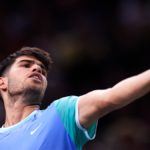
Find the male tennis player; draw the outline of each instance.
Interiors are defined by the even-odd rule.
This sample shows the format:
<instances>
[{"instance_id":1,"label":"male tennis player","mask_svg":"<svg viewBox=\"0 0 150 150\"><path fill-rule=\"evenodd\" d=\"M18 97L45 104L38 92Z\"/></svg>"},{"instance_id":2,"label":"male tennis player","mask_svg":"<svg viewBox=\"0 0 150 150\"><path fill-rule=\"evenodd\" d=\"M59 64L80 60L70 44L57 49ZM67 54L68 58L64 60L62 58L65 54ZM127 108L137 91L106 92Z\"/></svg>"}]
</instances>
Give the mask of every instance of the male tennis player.
<instances>
[{"instance_id":1,"label":"male tennis player","mask_svg":"<svg viewBox=\"0 0 150 150\"><path fill-rule=\"evenodd\" d=\"M0 91L1 97L4 103L6 114L5 124L0 129L0 150L79 150L89 140L93 139L95 136L97 121L99 118L112 111L128 104L149 92L150 88L150 70L133 77L124 80L113 87L105 90L96 90L79 97L75 96L71 96L62 98L53 102L48 108L43 111L40 110L40 105L47 86L47 73L51 64L51 59L49 54L37 48L24 47L4 60L0 65Z\"/></svg>"}]
</instances>

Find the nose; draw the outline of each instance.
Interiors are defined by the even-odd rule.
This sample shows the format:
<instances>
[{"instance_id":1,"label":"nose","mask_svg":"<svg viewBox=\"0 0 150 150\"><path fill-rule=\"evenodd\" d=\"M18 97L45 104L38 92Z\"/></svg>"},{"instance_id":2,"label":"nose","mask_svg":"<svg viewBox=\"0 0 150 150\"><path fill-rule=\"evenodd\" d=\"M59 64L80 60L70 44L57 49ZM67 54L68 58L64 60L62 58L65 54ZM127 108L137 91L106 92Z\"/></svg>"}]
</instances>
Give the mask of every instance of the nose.
<instances>
[{"instance_id":1,"label":"nose","mask_svg":"<svg viewBox=\"0 0 150 150\"><path fill-rule=\"evenodd\" d=\"M34 66L33 64L32 72L37 72L42 73L42 69L39 65L35 64Z\"/></svg>"}]
</instances>

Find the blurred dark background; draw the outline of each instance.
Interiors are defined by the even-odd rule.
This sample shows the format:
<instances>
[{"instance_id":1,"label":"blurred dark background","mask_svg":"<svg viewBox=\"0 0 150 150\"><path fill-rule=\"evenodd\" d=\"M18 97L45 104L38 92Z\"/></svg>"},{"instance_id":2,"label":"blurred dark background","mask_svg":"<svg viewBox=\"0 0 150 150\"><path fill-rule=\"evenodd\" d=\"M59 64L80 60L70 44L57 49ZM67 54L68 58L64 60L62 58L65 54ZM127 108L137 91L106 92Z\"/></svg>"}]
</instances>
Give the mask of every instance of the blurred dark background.
<instances>
[{"instance_id":1,"label":"blurred dark background","mask_svg":"<svg viewBox=\"0 0 150 150\"><path fill-rule=\"evenodd\" d=\"M1 1L0 8L0 62L9 55L24 46L32 46L40 48L50 53L54 63L53 64L48 77L48 86L41 109L45 109L51 102L62 97L72 95L80 96L92 90L110 88L120 81L126 78L140 73L150 68L150 61L150 0L115 0L111 1L105 0L100 1L80 0L49 0L45 1L35 0L7 0ZM83 150L150 150L150 111L149 107L150 103L150 94L147 95L127 106L119 110L113 112L100 119L97 130L97 135L94 140L87 143L83 148ZM5 114L2 102L0 105L0 125L4 124Z\"/></svg>"}]
</instances>

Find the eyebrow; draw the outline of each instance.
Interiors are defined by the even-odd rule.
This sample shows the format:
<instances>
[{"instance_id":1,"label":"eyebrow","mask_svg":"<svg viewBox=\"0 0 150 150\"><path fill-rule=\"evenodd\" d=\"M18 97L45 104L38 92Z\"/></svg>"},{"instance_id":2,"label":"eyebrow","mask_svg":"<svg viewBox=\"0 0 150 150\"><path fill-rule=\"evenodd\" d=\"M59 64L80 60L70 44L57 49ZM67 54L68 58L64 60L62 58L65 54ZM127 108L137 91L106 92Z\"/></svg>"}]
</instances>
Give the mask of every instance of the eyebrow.
<instances>
[{"instance_id":1,"label":"eyebrow","mask_svg":"<svg viewBox=\"0 0 150 150\"><path fill-rule=\"evenodd\" d=\"M31 63L29 64L34 64L36 62L33 60L20 60L17 64L24 62ZM42 64L36 64L38 65L43 69L45 69L47 71L46 67Z\"/></svg>"}]
</instances>

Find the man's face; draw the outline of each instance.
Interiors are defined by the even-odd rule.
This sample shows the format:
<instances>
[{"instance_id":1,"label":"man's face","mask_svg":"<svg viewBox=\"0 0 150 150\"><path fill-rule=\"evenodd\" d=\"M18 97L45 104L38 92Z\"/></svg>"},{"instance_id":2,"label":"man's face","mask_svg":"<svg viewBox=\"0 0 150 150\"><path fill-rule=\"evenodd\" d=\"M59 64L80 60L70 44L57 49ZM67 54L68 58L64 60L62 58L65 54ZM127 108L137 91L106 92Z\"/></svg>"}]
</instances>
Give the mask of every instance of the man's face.
<instances>
[{"instance_id":1,"label":"man's face","mask_svg":"<svg viewBox=\"0 0 150 150\"><path fill-rule=\"evenodd\" d=\"M38 60L35 57L31 56L21 56L17 58L15 62L11 67L7 77L8 77L8 86L7 84L8 93L12 98L16 96L22 96L23 98L23 102L30 104L40 104L44 95L47 85L47 81L46 76L47 78L47 72L45 69L44 65Z\"/></svg>"}]
</instances>

